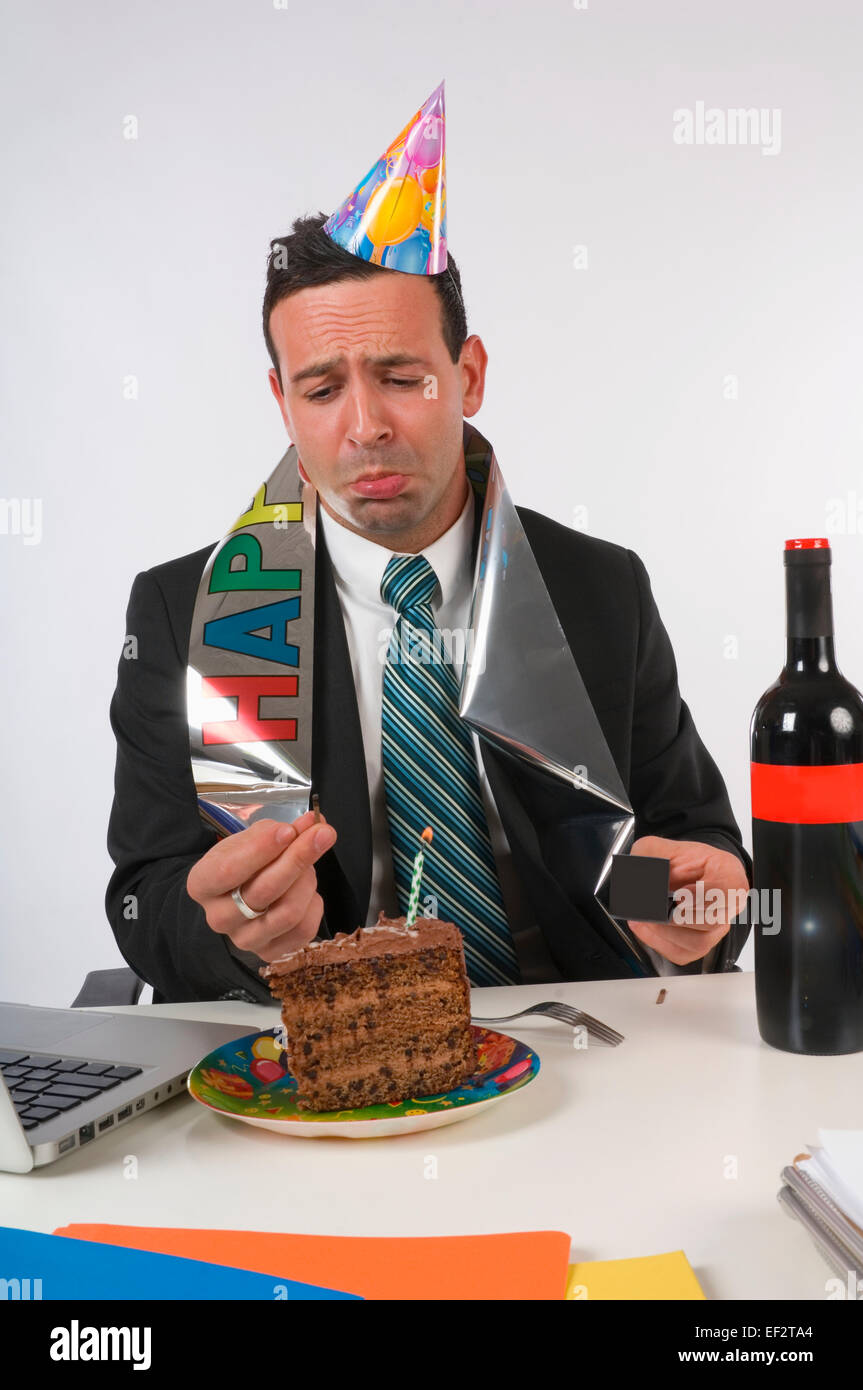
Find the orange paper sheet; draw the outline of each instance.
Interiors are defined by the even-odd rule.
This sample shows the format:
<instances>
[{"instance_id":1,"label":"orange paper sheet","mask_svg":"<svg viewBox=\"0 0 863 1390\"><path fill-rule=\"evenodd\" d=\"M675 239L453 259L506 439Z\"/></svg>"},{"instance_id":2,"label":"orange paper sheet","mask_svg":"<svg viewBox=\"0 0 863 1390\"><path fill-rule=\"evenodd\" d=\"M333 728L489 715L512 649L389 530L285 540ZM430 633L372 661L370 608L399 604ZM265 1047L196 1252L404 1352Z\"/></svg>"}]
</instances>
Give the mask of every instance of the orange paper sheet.
<instances>
[{"instance_id":1,"label":"orange paper sheet","mask_svg":"<svg viewBox=\"0 0 863 1390\"><path fill-rule=\"evenodd\" d=\"M223 1230L131 1227L118 1225L77 1223L57 1228L54 1234L222 1264L355 1293L369 1300L450 1300L495 1299L564 1300L571 1241L566 1233L550 1231L443 1237L343 1237Z\"/></svg>"}]
</instances>

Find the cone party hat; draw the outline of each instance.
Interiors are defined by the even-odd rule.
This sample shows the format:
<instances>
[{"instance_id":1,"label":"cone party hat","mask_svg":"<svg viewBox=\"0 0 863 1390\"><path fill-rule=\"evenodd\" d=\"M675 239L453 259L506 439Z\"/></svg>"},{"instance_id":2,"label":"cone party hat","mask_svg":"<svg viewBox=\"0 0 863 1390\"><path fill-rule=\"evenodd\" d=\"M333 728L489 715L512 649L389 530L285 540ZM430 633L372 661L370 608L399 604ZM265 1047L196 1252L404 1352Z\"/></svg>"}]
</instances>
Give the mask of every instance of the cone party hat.
<instances>
[{"instance_id":1,"label":"cone party hat","mask_svg":"<svg viewBox=\"0 0 863 1390\"><path fill-rule=\"evenodd\" d=\"M442 81L359 183L324 224L323 231L347 251L374 264L413 274L435 274L446 270L445 112Z\"/></svg>"}]
</instances>

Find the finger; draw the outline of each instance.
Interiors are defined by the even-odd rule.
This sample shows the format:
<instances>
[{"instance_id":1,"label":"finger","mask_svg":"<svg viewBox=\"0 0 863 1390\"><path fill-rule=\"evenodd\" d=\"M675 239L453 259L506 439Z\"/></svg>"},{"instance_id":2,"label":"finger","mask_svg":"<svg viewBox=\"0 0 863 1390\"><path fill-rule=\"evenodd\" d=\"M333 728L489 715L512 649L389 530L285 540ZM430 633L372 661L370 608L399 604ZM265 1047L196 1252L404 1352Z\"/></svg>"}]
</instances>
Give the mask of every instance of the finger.
<instances>
[{"instance_id":1,"label":"finger","mask_svg":"<svg viewBox=\"0 0 863 1390\"><path fill-rule=\"evenodd\" d=\"M264 817L244 830L221 840L194 865L187 878L187 890L192 897L203 904L232 890L240 883L281 853L284 847L296 838L297 832L295 827Z\"/></svg>"},{"instance_id":2,"label":"finger","mask_svg":"<svg viewBox=\"0 0 863 1390\"><path fill-rule=\"evenodd\" d=\"M242 831L227 837L219 842L194 865L187 878L187 891L197 901L202 903L232 891L280 855L314 821L314 812L307 812L292 823L285 823L263 818Z\"/></svg>"},{"instance_id":3,"label":"finger","mask_svg":"<svg viewBox=\"0 0 863 1390\"><path fill-rule=\"evenodd\" d=\"M669 859L671 883L675 886L687 878L704 877L706 865L716 858L717 851L703 843L694 841L679 841L659 836L645 836L634 842L629 851L630 855Z\"/></svg>"},{"instance_id":4,"label":"finger","mask_svg":"<svg viewBox=\"0 0 863 1390\"><path fill-rule=\"evenodd\" d=\"M244 899L252 910L265 910L282 898L301 875L313 866L317 861L335 842L337 836L334 827L312 823L271 863L243 883L241 891Z\"/></svg>"},{"instance_id":5,"label":"finger","mask_svg":"<svg viewBox=\"0 0 863 1390\"><path fill-rule=\"evenodd\" d=\"M676 864L672 864L670 875L670 887L672 891L685 887L694 892L697 881L702 882L702 891L706 894L712 889L725 890L747 881L741 863L736 857L721 851L709 852L700 857L696 855L682 857Z\"/></svg>"},{"instance_id":6,"label":"finger","mask_svg":"<svg viewBox=\"0 0 863 1390\"><path fill-rule=\"evenodd\" d=\"M638 939L676 964L685 965L706 955L727 933L729 926L723 925L706 928L652 924L647 922L631 921L627 924Z\"/></svg>"},{"instance_id":7,"label":"finger","mask_svg":"<svg viewBox=\"0 0 863 1390\"><path fill-rule=\"evenodd\" d=\"M671 921L678 925L697 926L713 926L725 924L738 917L745 907L749 883L740 867L720 865L716 871L710 869L707 878L682 884L673 891L675 904L670 915Z\"/></svg>"},{"instance_id":8,"label":"finger","mask_svg":"<svg viewBox=\"0 0 863 1390\"><path fill-rule=\"evenodd\" d=\"M682 887L691 887L691 881L702 880L706 891L710 887L728 889L742 887L746 890L749 885L745 870L737 855L697 841L678 841L656 836L646 836L635 842L629 853L669 859L669 888L672 892Z\"/></svg>"},{"instance_id":9,"label":"finger","mask_svg":"<svg viewBox=\"0 0 863 1390\"><path fill-rule=\"evenodd\" d=\"M676 887L672 893L674 904L670 914L670 919L673 924L680 926L684 925L690 927L697 925L704 925L704 908L699 912L697 905L697 885L693 881Z\"/></svg>"},{"instance_id":10,"label":"finger","mask_svg":"<svg viewBox=\"0 0 863 1390\"><path fill-rule=\"evenodd\" d=\"M317 874L314 868L307 868L297 879L284 894L271 903L265 914L267 927L270 938L294 929L297 924L302 921L312 899L318 890Z\"/></svg>"},{"instance_id":11,"label":"finger","mask_svg":"<svg viewBox=\"0 0 863 1390\"><path fill-rule=\"evenodd\" d=\"M229 930L230 937L240 949L250 950L260 955L262 951L275 937L292 930L304 919L310 903L317 891L317 877L314 868L307 868L291 886L289 890L270 905L259 919L248 920L238 913ZM236 904L231 903L236 913Z\"/></svg>"},{"instance_id":12,"label":"finger","mask_svg":"<svg viewBox=\"0 0 863 1390\"><path fill-rule=\"evenodd\" d=\"M679 843L663 837L653 836L644 836L634 841L629 851L630 855L641 856L668 857L668 851Z\"/></svg>"},{"instance_id":13,"label":"finger","mask_svg":"<svg viewBox=\"0 0 863 1390\"><path fill-rule=\"evenodd\" d=\"M700 929L724 926L729 923L730 906L726 892L714 882L706 883L702 881L702 892L699 898L697 883L693 882L682 885L673 891L674 906L670 914L670 920L674 925ZM738 911L735 899L734 915Z\"/></svg>"},{"instance_id":14,"label":"finger","mask_svg":"<svg viewBox=\"0 0 863 1390\"><path fill-rule=\"evenodd\" d=\"M317 935L324 912L324 904L320 893L314 893L302 919L294 929L275 938L265 945L259 953L264 960L269 962L277 960L284 956L309 944Z\"/></svg>"}]
</instances>

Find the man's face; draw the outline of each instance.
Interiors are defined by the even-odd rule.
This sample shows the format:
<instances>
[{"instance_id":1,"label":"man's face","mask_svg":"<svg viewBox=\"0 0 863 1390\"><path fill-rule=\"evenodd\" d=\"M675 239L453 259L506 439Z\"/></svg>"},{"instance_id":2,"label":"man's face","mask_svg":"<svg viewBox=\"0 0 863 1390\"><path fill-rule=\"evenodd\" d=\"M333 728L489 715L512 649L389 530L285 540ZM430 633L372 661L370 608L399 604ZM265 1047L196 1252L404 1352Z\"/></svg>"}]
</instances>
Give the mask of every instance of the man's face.
<instances>
[{"instance_id":1,"label":"man's face","mask_svg":"<svg viewBox=\"0 0 863 1390\"><path fill-rule=\"evenodd\" d=\"M453 363L442 335L440 299L426 277L392 271L360 280L347 280L300 291L277 304L270 317L270 331L280 364L283 392L274 369L269 378L292 442L296 445L302 474L316 487L325 510L351 529L396 550L418 550L455 522L467 496L462 447L462 422L481 406L487 356L475 334L464 346L458 363Z\"/></svg>"}]
</instances>

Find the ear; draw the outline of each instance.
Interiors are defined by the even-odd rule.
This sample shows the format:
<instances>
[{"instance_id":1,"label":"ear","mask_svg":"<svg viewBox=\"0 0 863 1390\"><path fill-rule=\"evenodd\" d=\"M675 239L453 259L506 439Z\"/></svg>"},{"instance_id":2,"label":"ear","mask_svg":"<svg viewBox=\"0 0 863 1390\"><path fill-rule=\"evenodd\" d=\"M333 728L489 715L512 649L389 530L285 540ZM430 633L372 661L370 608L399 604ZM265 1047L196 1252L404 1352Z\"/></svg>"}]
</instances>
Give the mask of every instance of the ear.
<instances>
[{"instance_id":1,"label":"ear","mask_svg":"<svg viewBox=\"0 0 863 1390\"><path fill-rule=\"evenodd\" d=\"M463 346L460 360L463 396L462 409L463 415L469 418L478 412L483 402L488 355L484 345L478 335L471 335Z\"/></svg>"},{"instance_id":2,"label":"ear","mask_svg":"<svg viewBox=\"0 0 863 1390\"><path fill-rule=\"evenodd\" d=\"M274 368L271 368L268 373L271 390L278 404L289 437L293 443L291 428L287 413L283 394L279 385L278 376Z\"/></svg>"},{"instance_id":3,"label":"ear","mask_svg":"<svg viewBox=\"0 0 863 1390\"><path fill-rule=\"evenodd\" d=\"M275 368L269 368L268 376L272 392L276 400L279 404L283 408L283 395L279 385L278 376Z\"/></svg>"}]
</instances>

